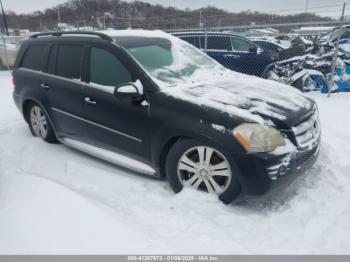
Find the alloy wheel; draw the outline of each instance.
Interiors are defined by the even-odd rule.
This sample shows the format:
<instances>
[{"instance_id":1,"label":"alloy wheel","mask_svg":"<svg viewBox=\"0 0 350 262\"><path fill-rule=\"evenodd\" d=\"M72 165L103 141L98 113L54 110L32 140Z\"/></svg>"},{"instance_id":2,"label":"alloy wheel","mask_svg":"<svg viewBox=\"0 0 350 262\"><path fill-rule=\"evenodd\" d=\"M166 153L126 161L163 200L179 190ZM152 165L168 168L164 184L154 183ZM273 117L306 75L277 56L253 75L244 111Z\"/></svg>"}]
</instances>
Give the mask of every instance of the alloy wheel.
<instances>
[{"instance_id":1,"label":"alloy wheel","mask_svg":"<svg viewBox=\"0 0 350 262\"><path fill-rule=\"evenodd\" d=\"M44 113L40 107L38 106L34 106L31 108L30 115L30 122L35 135L41 138L46 138L48 131L48 126L46 117Z\"/></svg>"},{"instance_id":2,"label":"alloy wheel","mask_svg":"<svg viewBox=\"0 0 350 262\"><path fill-rule=\"evenodd\" d=\"M181 157L177 166L177 174L183 186L187 186L198 190L202 190L219 195L226 191L231 182L232 176L230 165L228 161L223 154L222 154L217 150L207 146L197 146L186 151Z\"/></svg>"}]
</instances>

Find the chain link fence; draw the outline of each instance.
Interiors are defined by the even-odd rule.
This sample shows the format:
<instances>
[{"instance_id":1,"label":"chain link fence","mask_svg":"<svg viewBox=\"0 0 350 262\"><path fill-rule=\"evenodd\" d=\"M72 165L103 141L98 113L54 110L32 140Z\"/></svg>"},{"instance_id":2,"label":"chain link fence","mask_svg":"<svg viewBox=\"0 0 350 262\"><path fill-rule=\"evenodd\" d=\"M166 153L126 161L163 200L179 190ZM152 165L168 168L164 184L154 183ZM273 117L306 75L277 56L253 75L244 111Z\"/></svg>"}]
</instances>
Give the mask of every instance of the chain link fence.
<instances>
[{"instance_id":1,"label":"chain link fence","mask_svg":"<svg viewBox=\"0 0 350 262\"><path fill-rule=\"evenodd\" d=\"M200 49L225 67L238 72L277 81L291 85L303 91L319 90L323 92L336 91L350 91L350 22L347 15L347 9L339 5L329 5L312 9L276 10L269 14L247 11L234 14L227 12L223 13L215 9L206 8L205 11L199 10L170 14L162 16L142 16L136 10L128 11L126 17L117 17L110 13L97 14L88 18L83 19L79 17L62 20L59 16L59 23L44 23L40 20L40 31L59 30L86 30L90 31L114 29L156 29L165 31L184 40ZM13 63L15 46L24 38L19 36L3 37L3 42L0 46L0 67L5 67Z\"/></svg>"},{"instance_id":2,"label":"chain link fence","mask_svg":"<svg viewBox=\"0 0 350 262\"><path fill-rule=\"evenodd\" d=\"M268 23L257 24L252 22L248 25L207 26L214 23L212 18L209 23L204 15L200 15L197 27L165 29L165 31L186 41L204 52L227 68L238 72L281 82L295 87L304 92L318 90L324 93L350 91L350 24L347 23L346 18L340 11L339 15L340 19L332 19L328 21L280 21L274 24Z\"/></svg>"}]
</instances>

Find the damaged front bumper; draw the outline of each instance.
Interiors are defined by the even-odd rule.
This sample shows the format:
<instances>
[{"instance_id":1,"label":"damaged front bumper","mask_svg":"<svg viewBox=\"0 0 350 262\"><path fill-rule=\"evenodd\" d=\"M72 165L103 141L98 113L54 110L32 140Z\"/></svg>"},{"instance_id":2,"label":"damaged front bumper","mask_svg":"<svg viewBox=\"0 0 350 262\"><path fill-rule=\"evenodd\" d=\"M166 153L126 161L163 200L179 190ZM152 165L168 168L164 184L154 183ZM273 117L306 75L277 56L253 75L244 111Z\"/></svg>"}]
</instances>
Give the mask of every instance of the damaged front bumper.
<instances>
[{"instance_id":1,"label":"damaged front bumper","mask_svg":"<svg viewBox=\"0 0 350 262\"><path fill-rule=\"evenodd\" d=\"M281 187L286 186L294 179L298 176L302 174L310 168L311 168L316 161L320 151L320 137L315 144L311 147L305 150L296 150L285 155L281 156L271 156L267 157L265 161L266 165L266 169L265 167L267 177L271 180L271 185L270 189L278 189Z\"/></svg>"},{"instance_id":2,"label":"damaged front bumper","mask_svg":"<svg viewBox=\"0 0 350 262\"><path fill-rule=\"evenodd\" d=\"M294 179L312 167L315 162L316 161L320 151L321 138L319 137L307 148L301 150L294 146L287 146L275 152L249 155L234 156L241 158L237 161L241 176L241 186L243 195L250 196L260 196L265 195L285 187L289 185Z\"/></svg>"}]
</instances>

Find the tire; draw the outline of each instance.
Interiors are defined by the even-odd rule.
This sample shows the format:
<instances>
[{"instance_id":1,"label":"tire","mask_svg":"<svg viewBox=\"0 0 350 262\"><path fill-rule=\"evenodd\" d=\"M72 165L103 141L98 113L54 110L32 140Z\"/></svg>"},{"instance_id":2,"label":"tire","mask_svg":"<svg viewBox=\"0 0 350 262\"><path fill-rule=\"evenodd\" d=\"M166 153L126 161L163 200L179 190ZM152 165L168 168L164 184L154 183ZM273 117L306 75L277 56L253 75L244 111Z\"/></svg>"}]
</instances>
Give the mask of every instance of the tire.
<instances>
[{"instance_id":1,"label":"tire","mask_svg":"<svg viewBox=\"0 0 350 262\"><path fill-rule=\"evenodd\" d=\"M39 105L35 103L30 103L30 104L27 108L26 114L26 118L31 132L34 137L38 137L45 141L49 143L56 143L58 142L53 128L47 115L40 105Z\"/></svg>"},{"instance_id":2,"label":"tire","mask_svg":"<svg viewBox=\"0 0 350 262\"><path fill-rule=\"evenodd\" d=\"M211 193L216 194L223 203L228 204L232 202L240 193L241 189L238 181L234 174L232 167L235 166L232 161L222 150L205 145L194 139L181 139L175 143L169 151L166 161L166 174L168 182L175 193L179 193L185 185L198 190L202 190ZM210 158L206 159L207 154L210 154ZM204 159L200 162L200 158ZM216 165L217 169L213 169Z\"/></svg>"}]
</instances>

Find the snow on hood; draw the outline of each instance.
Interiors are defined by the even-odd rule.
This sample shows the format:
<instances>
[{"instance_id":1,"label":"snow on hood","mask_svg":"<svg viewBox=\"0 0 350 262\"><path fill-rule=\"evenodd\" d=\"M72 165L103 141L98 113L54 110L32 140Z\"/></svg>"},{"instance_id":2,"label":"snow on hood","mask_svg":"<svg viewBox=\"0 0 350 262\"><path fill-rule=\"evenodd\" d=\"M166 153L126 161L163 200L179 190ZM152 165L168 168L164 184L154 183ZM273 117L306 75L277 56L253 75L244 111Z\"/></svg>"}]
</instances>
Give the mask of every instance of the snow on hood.
<instances>
[{"instance_id":1,"label":"snow on hood","mask_svg":"<svg viewBox=\"0 0 350 262\"><path fill-rule=\"evenodd\" d=\"M269 80L262 79L233 72L227 72L227 73L214 79L180 86L163 88L162 91L168 95L196 104L203 106L207 106L228 113L233 116L239 117L245 119L250 122L254 122L266 124L266 117L277 119L282 121L287 120L289 113L296 113L302 110L310 110L315 103L293 87Z\"/></svg>"}]
</instances>

